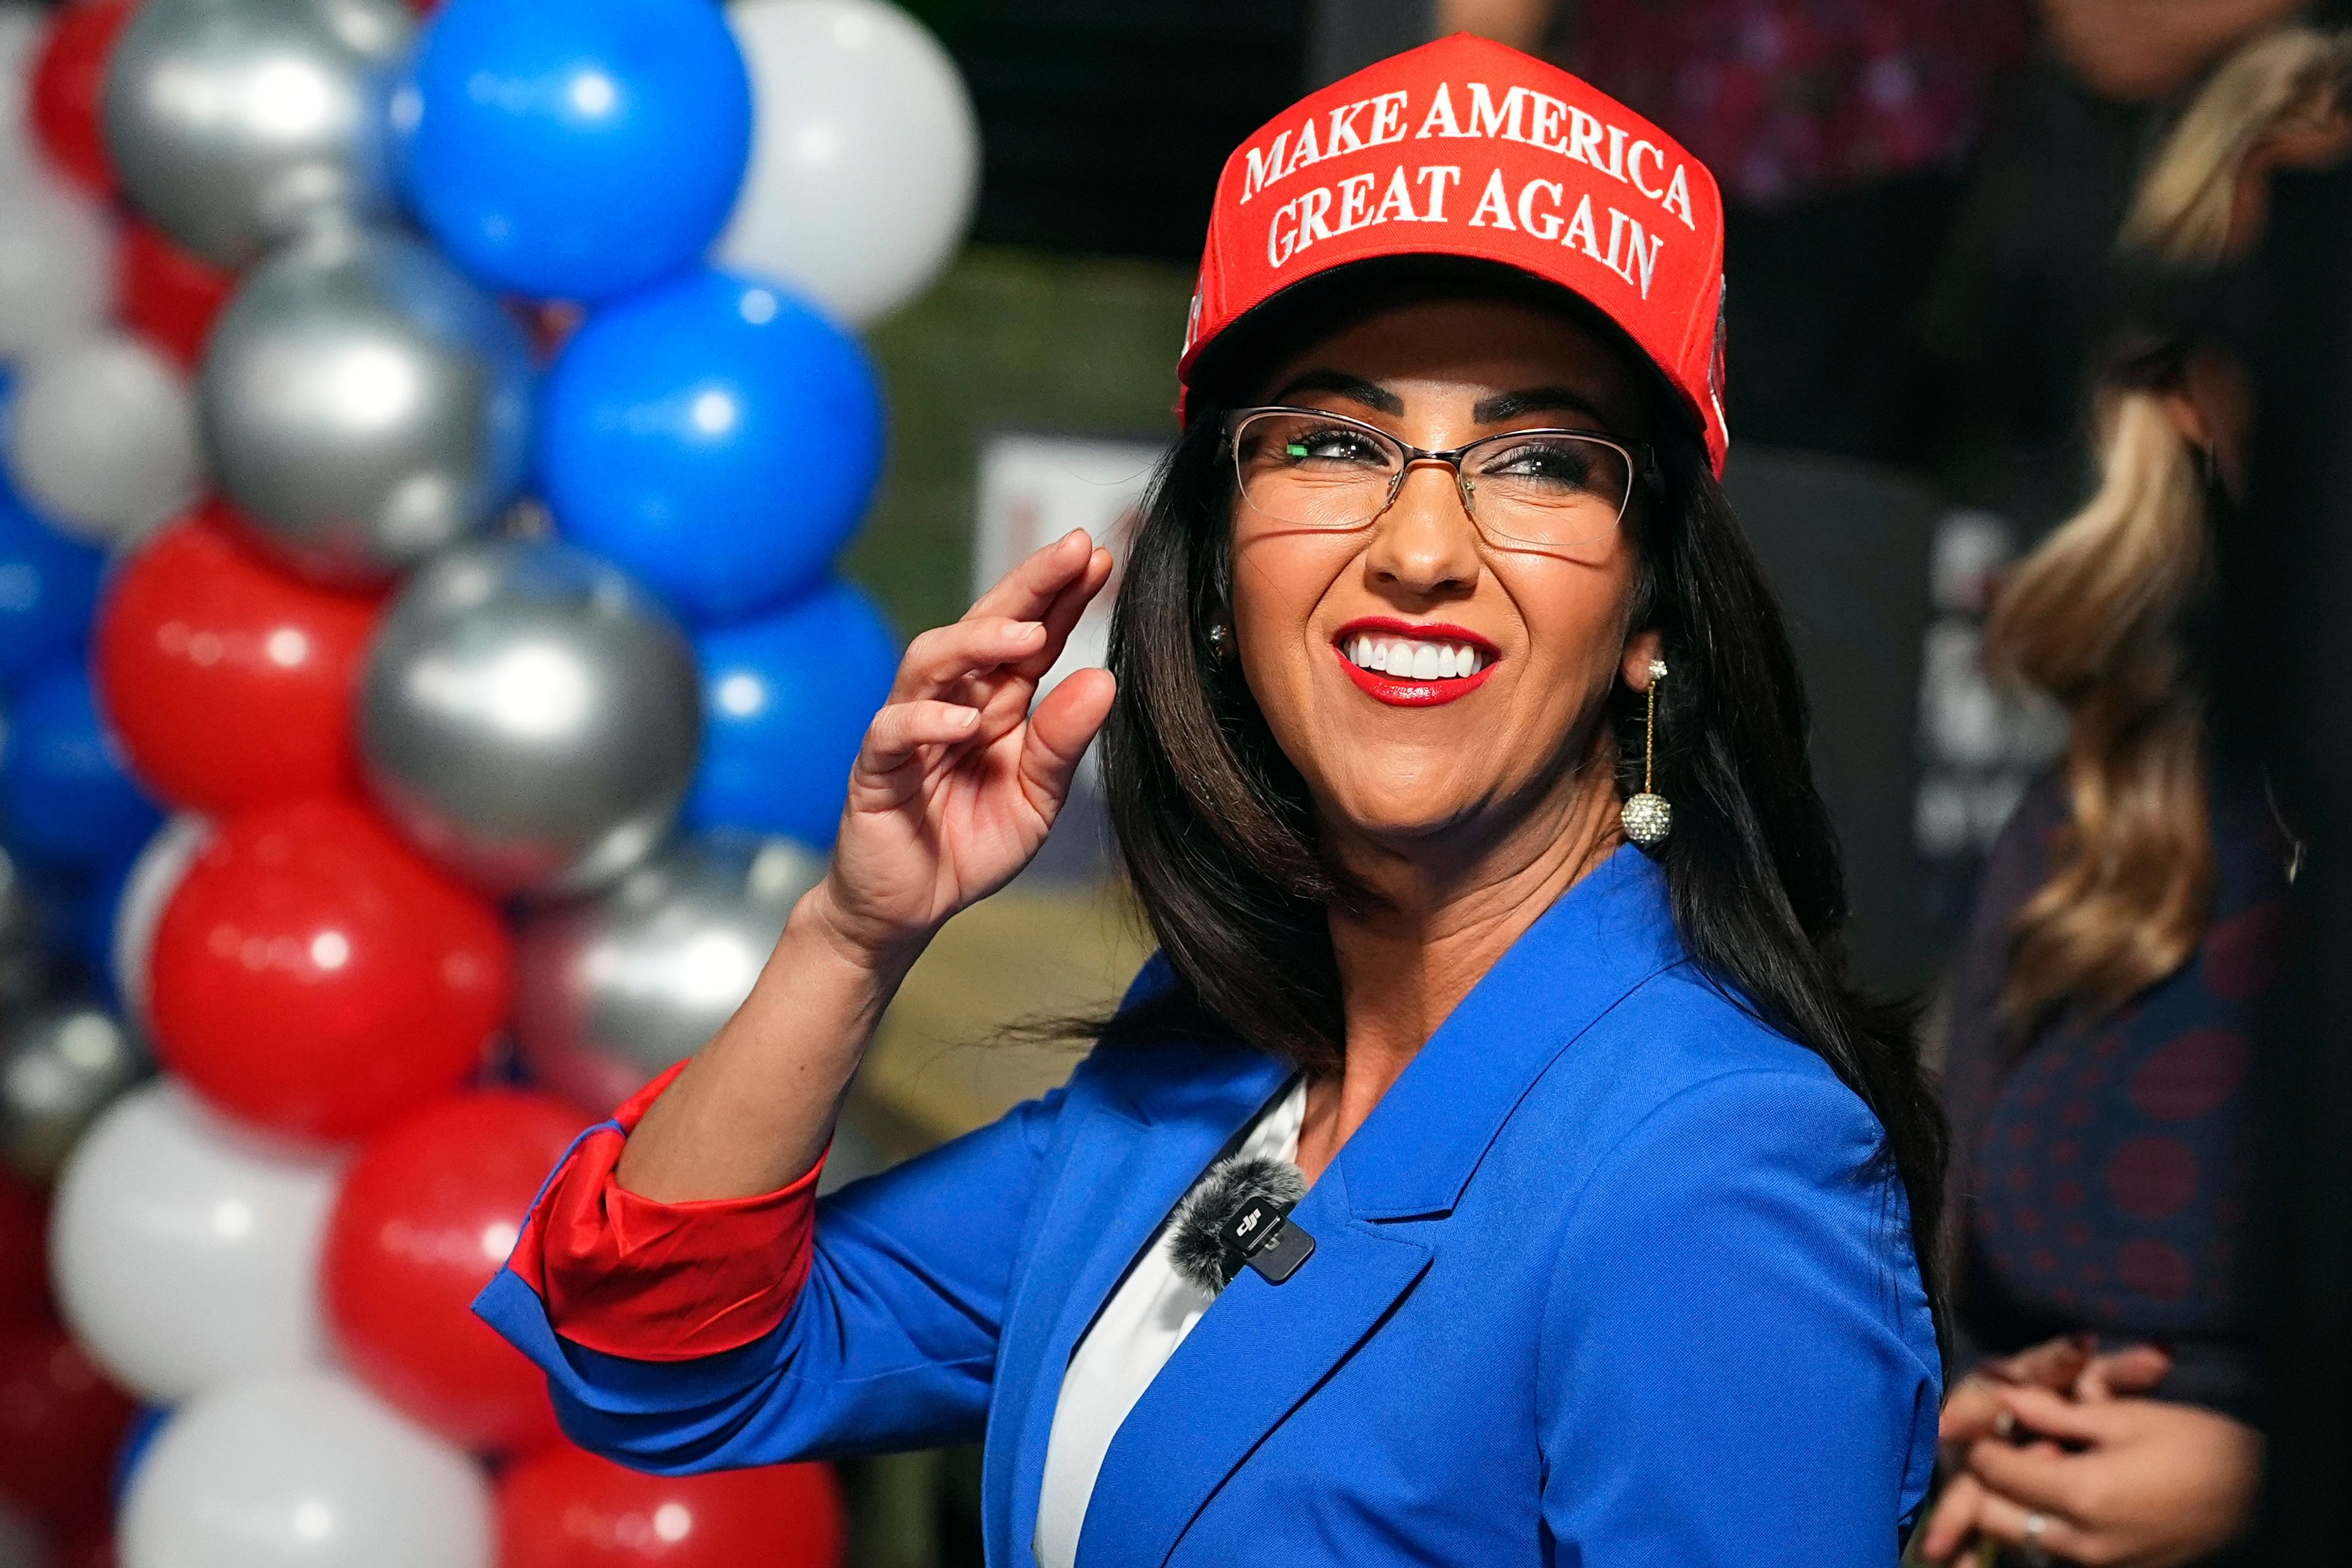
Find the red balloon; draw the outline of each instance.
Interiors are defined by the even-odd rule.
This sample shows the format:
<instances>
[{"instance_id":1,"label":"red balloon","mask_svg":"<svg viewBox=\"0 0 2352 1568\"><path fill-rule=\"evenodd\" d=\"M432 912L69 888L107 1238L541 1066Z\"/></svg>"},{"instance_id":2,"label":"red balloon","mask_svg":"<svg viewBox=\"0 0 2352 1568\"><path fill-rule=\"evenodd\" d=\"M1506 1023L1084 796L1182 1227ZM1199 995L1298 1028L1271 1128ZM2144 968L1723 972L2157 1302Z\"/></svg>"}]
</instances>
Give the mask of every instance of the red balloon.
<instances>
[{"instance_id":1,"label":"red balloon","mask_svg":"<svg viewBox=\"0 0 2352 1568\"><path fill-rule=\"evenodd\" d=\"M19 1331L0 1340L0 1494L33 1515L65 1529L86 1526L108 1517L113 1458L136 1409L129 1397L111 1384L61 1329L52 1326Z\"/></svg>"},{"instance_id":2,"label":"red balloon","mask_svg":"<svg viewBox=\"0 0 2352 1568\"><path fill-rule=\"evenodd\" d=\"M487 1039L504 1016L513 985L511 944L493 908L431 867L354 802L322 799L253 806L223 820L168 900L157 928L151 966L151 1001L158 1059L229 1114L287 1133L332 1140L360 1137L455 1090L481 1062Z\"/></svg>"},{"instance_id":3,"label":"red balloon","mask_svg":"<svg viewBox=\"0 0 2352 1568\"><path fill-rule=\"evenodd\" d=\"M47 1287L46 1205L40 1198L11 1173L0 1171L0 1334L52 1321L53 1312Z\"/></svg>"},{"instance_id":4,"label":"red balloon","mask_svg":"<svg viewBox=\"0 0 2352 1568\"><path fill-rule=\"evenodd\" d=\"M227 507L216 502L154 536L112 574L97 622L93 649L100 700L138 778L176 805L215 815L277 799L357 792L353 714L360 673L381 600L320 589L270 566L233 541Z\"/></svg>"},{"instance_id":5,"label":"red balloon","mask_svg":"<svg viewBox=\"0 0 2352 1568\"><path fill-rule=\"evenodd\" d=\"M235 279L173 243L151 225L133 219L124 224L120 252L121 311L128 323L192 372L199 365L211 326L235 288Z\"/></svg>"},{"instance_id":6,"label":"red balloon","mask_svg":"<svg viewBox=\"0 0 2352 1568\"><path fill-rule=\"evenodd\" d=\"M446 1100L368 1141L344 1179L328 1230L323 1273L327 1310L351 1367L385 1401L460 1446L487 1452L509 1453L540 1447L558 1436L542 1373L470 1312L470 1303L507 1259L520 1219L549 1173L588 1120L583 1113L542 1094L495 1089Z\"/></svg>"},{"instance_id":7,"label":"red balloon","mask_svg":"<svg viewBox=\"0 0 2352 1568\"><path fill-rule=\"evenodd\" d=\"M836 1568L845 1560L845 1525L837 1482L829 1466L800 1464L675 1478L643 1476L562 1442L508 1470L499 1485L499 1568Z\"/></svg>"},{"instance_id":8,"label":"red balloon","mask_svg":"<svg viewBox=\"0 0 2352 1568\"><path fill-rule=\"evenodd\" d=\"M58 167L84 186L103 195L112 193L116 181L100 126L100 109L108 57L136 0L81 0L60 8L34 65L28 110L42 145Z\"/></svg>"}]
</instances>

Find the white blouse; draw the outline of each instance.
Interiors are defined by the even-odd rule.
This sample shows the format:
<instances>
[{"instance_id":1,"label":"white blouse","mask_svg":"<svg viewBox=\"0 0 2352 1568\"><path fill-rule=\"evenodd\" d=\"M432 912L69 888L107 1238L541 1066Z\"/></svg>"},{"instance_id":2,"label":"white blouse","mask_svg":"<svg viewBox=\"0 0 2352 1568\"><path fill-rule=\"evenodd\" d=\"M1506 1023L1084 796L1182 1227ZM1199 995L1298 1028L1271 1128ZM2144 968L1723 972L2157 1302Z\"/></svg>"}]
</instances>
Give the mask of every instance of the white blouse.
<instances>
[{"instance_id":1,"label":"white blouse","mask_svg":"<svg viewBox=\"0 0 2352 1568\"><path fill-rule=\"evenodd\" d=\"M1164 1221L1151 1246L1119 1286L1074 1352L1060 1388L1049 1439L1033 1549L1039 1568L1074 1568L1076 1545L1090 1497L1107 1450L1129 1412L1214 1299L1177 1272L1169 1259L1171 1234ZM1259 1113L1236 1152L1236 1157L1296 1161L1305 1103L1305 1079L1300 1077Z\"/></svg>"}]
</instances>

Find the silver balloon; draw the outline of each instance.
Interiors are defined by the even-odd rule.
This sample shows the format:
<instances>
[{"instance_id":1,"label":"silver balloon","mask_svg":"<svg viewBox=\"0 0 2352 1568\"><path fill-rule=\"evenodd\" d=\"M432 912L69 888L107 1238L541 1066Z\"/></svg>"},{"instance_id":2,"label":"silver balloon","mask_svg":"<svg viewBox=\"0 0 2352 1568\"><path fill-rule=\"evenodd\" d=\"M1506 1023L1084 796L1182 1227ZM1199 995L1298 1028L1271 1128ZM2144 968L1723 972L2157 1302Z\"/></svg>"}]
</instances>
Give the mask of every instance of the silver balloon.
<instances>
[{"instance_id":1,"label":"silver balloon","mask_svg":"<svg viewBox=\"0 0 2352 1568\"><path fill-rule=\"evenodd\" d=\"M268 546L305 574L331 583L383 580L486 522L519 487L527 456L532 373L529 344L507 313L422 244L395 232L329 223L275 256L244 281L208 339L198 405L221 488Z\"/></svg>"},{"instance_id":2,"label":"silver balloon","mask_svg":"<svg viewBox=\"0 0 2352 1568\"><path fill-rule=\"evenodd\" d=\"M116 992L134 1026L152 1037L152 961L154 940L172 894L214 837L211 820L184 811L171 817L152 834L132 861L117 901L109 953Z\"/></svg>"},{"instance_id":3,"label":"silver balloon","mask_svg":"<svg viewBox=\"0 0 2352 1568\"><path fill-rule=\"evenodd\" d=\"M520 932L515 1029L518 1047L535 1078L550 1089L598 1114L605 1114L667 1068L698 1050L743 1002L782 932L793 904L824 875L824 860L788 840L716 836L682 841L595 900L547 908L527 920Z\"/></svg>"},{"instance_id":4,"label":"silver balloon","mask_svg":"<svg viewBox=\"0 0 2352 1568\"><path fill-rule=\"evenodd\" d=\"M102 108L104 138L128 194L141 209L177 242L226 268L243 268L323 212L390 209L384 130L392 74L405 55L415 21L405 0L144 0L125 29L110 59Z\"/></svg>"},{"instance_id":5,"label":"silver balloon","mask_svg":"<svg viewBox=\"0 0 2352 1568\"><path fill-rule=\"evenodd\" d=\"M0 850L0 1008L15 1010L33 1003L47 987L50 967L44 943L44 922L37 904L5 850Z\"/></svg>"},{"instance_id":6,"label":"silver balloon","mask_svg":"<svg viewBox=\"0 0 2352 1568\"><path fill-rule=\"evenodd\" d=\"M122 1023L100 1006L86 1002L43 1006L13 1026L0 1040L0 1154L17 1173L40 1183L53 1177L85 1129L107 1106L152 1070L146 1054Z\"/></svg>"},{"instance_id":7,"label":"silver balloon","mask_svg":"<svg viewBox=\"0 0 2352 1568\"><path fill-rule=\"evenodd\" d=\"M362 752L371 788L393 817L427 852L485 889L497 893L579 891L600 885L641 860L660 843L697 767L701 726L697 670L689 647L665 612L623 574L593 556L552 541L494 540L462 545L424 566L394 601L372 646L362 694Z\"/></svg>"}]
</instances>

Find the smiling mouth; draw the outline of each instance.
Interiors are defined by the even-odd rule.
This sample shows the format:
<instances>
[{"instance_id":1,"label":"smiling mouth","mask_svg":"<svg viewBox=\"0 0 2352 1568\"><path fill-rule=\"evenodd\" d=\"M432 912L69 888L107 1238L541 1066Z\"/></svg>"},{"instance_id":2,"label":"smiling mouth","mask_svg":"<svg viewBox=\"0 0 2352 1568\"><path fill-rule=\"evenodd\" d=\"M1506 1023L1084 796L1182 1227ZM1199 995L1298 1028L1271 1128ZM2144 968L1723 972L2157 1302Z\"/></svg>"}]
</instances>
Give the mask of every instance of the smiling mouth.
<instances>
[{"instance_id":1,"label":"smiling mouth","mask_svg":"<svg viewBox=\"0 0 2352 1568\"><path fill-rule=\"evenodd\" d=\"M1343 670L1366 693L1391 706L1423 707L1453 702L1476 689L1491 674L1498 657L1492 649L1452 638L1409 636L1383 630L1344 631L1332 646Z\"/></svg>"}]
</instances>

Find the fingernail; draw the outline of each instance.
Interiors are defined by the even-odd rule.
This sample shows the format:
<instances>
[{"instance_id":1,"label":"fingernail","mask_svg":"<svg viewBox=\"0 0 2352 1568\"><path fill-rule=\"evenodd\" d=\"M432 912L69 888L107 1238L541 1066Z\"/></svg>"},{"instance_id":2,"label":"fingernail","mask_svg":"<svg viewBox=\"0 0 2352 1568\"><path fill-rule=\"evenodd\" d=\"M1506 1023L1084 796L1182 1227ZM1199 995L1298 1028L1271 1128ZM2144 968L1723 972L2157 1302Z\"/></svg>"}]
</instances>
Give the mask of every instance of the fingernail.
<instances>
[{"instance_id":1,"label":"fingernail","mask_svg":"<svg viewBox=\"0 0 2352 1568\"><path fill-rule=\"evenodd\" d=\"M957 727L969 728L975 725L980 715L976 710L963 709L956 715L954 722Z\"/></svg>"}]
</instances>

